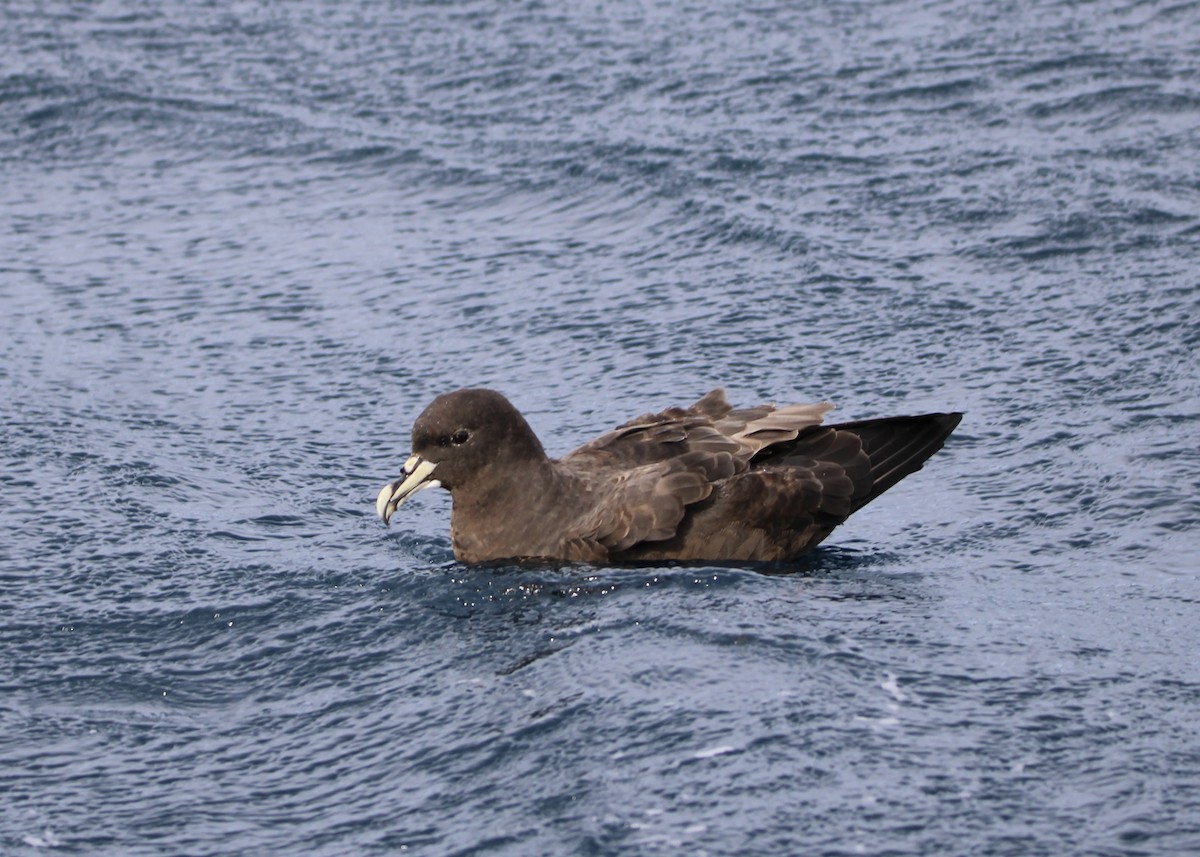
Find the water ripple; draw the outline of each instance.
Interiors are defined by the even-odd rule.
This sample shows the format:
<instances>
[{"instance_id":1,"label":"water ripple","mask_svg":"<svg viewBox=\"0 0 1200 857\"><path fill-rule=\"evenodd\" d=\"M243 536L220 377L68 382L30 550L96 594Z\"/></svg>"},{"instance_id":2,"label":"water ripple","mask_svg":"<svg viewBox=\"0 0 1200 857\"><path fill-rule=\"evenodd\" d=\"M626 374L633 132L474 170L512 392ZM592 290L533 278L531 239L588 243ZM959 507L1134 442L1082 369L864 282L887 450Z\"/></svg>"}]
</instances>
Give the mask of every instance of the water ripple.
<instances>
[{"instance_id":1,"label":"water ripple","mask_svg":"<svg viewBox=\"0 0 1200 857\"><path fill-rule=\"evenodd\" d=\"M1154 4L703 6L338 5L311 0L281 7L178 4L138 10L12 2L0 31L3 200L10 225L0 266L0 530L0 789L0 851L7 853L475 852L1060 853L1195 853L1197 745L1196 595L1198 341L1194 3ZM452 558L447 497L427 491L387 530L371 514L373 496L404 460L412 418L434 394L470 383L505 389L556 454L637 413L690 400L723 383L737 402L834 398L844 419L956 407L968 414L946 450L804 562L757 568L464 567Z\"/></svg>"}]
</instances>

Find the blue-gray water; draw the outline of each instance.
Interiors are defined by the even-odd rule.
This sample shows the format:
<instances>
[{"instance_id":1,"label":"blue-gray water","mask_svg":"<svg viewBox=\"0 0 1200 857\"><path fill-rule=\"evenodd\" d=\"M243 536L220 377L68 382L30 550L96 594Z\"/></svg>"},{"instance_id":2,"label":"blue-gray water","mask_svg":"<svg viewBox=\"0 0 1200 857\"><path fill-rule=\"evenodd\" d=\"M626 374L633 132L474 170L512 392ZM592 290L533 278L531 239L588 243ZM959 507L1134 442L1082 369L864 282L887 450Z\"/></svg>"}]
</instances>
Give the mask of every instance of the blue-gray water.
<instances>
[{"instance_id":1,"label":"blue-gray water","mask_svg":"<svg viewBox=\"0 0 1200 857\"><path fill-rule=\"evenodd\" d=\"M0 854L354 854L1185 855L1200 853L1200 112L1200 3L1044 0L770 4L672 3L48 3L14 0L0 8ZM856 517L790 575L735 568L465 568L453 562L445 493L424 492L386 530L373 515L374 492L399 472L412 419L435 394L472 383L505 390L557 454L642 411L688 401L723 383L735 402L836 400L841 418L966 409L964 424L931 463Z\"/></svg>"}]
</instances>

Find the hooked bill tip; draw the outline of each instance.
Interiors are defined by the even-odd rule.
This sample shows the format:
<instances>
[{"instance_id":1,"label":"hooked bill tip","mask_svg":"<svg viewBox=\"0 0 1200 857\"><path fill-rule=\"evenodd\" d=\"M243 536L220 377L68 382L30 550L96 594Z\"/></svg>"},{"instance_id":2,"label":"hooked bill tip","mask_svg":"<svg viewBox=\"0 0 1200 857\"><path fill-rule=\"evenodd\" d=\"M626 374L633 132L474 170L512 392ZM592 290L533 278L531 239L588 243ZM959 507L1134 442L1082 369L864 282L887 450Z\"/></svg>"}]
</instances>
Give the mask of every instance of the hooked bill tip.
<instances>
[{"instance_id":1,"label":"hooked bill tip","mask_svg":"<svg viewBox=\"0 0 1200 857\"><path fill-rule=\"evenodd\" d=\"M440 481L428 479L436 467L436 463L423 460L414 454L405 462L401 478L384 486L377 496L375 507L377 513L383 520L386 525L390 523L390 518L404 501L411 495L424 488L440 486Z\"/></svg>"},{"instance_id":2,"label":"hooked bill tip","mask_svg":"<svg viewBox=\"0 0 1200 857\"><path fill-rule=\"evenodd\" d=\"M392 482L384 486L379 492L376 499L375 508L378 516L383 519L385 525L390 523L391 512L394 511L394 506L389 510L390 501L394 493L398 483Z\"/></svg>"}]
</instances>

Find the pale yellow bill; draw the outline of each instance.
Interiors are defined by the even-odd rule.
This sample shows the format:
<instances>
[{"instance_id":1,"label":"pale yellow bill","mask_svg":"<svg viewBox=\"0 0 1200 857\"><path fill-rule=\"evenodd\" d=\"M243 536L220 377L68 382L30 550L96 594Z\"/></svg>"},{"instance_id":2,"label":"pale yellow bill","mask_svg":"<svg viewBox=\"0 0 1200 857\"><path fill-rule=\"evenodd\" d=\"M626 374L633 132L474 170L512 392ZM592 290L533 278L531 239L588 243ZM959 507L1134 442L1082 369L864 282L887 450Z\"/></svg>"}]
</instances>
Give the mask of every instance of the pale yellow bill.
<instances>
[{"instance_id":1,"label":"pale yellow bill","mask_svg":"<svg viewBox=\"0 0 1200 857\"><path fill-rule=\"evenodd\" d=\"M379 492L376 502L376 511L386 524L390 522L390 518L404 501L413 494L425 488L441 486L437 480L430 480L429 477L436 467L436 463L424 460L415 454L405 462L400 479L384 486Z\"/></svg>"}]
</instances>

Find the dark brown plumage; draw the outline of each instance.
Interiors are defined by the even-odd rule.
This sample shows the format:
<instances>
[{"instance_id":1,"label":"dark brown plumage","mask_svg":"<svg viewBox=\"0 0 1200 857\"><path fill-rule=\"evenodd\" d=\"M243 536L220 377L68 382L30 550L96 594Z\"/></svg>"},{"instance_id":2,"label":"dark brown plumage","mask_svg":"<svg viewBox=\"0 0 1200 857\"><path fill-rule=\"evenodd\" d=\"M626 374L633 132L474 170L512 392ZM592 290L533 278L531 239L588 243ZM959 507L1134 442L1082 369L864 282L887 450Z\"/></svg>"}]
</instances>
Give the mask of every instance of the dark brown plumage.
<instances>
[{"instance_id":1,"label":"dark brown plumage","mask_svg":"<svg viewBox=\"0 0 1200 857\"><path fill-rule=\"evenodd\" d=\"M419 416L412 430L413 454L405 464L401 478L381 489L375 506L386 523L402 501L421 488L441 485L453 495L452 540L456 556L465 563L502 559L538 559L617 563L650 560L713 561L777 561L793 559L818 544L847 517L923 464L939 448L961 419L961 413L940 413L821 425L830 403L733 409L718 388L691 406L640 416L557 460L550 459L523 417L500 392L469 388L440 396Z\"/></svg>"}]
</instances>

